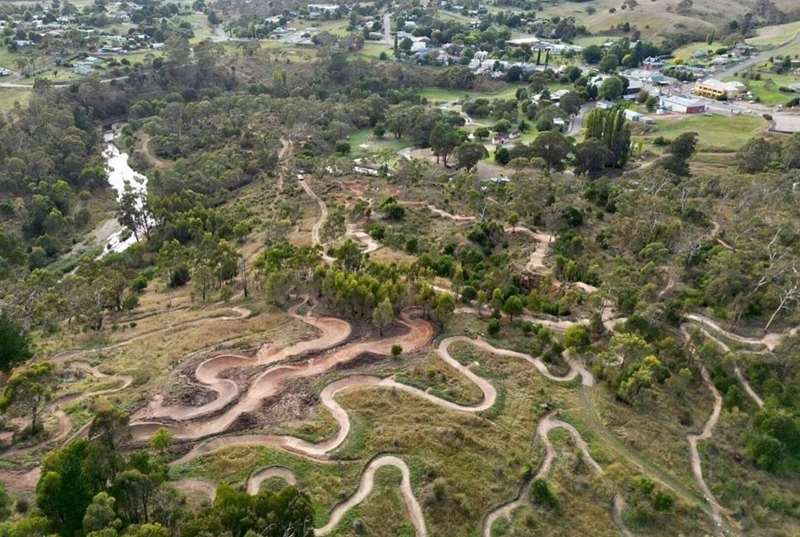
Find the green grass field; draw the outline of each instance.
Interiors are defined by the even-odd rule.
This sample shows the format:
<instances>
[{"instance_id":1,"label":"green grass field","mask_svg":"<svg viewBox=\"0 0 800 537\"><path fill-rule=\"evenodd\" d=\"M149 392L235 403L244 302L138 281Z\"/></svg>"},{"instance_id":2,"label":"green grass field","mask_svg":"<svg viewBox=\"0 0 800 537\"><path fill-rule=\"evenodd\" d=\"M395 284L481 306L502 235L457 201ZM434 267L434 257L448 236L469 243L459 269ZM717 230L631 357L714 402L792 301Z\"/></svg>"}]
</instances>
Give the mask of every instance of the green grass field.
<instances>
[{"instance_id":1,"label":"green grass field","mask_svg":"<svg viewBox=\"0 0 800 537\"><path fill-rule=\"evenodd\" d=\"M762 71L762 80L742 80L747 86L748 90L752 92L759 102L771 106L784 104L793 98L799 95L796 93L780 91L780 87L786 86L800 82L800 77L792 75L780 75Z\"/></svg>"},{"instance_id":2,"label":"green grass field","mask_svg":"<svg viewBox=\"0 0 800 537\"><path fill-rule=\"evenodd\" d=\"M347 140L351 145L351 156L360 157L383 153L395 153L404 148L408 147L413 144L405 139L397 140L389 133L382 139L376 138L372 133L372 129L362 129L350 135Z\"/></svg>"},{"instance_id":3,"label":"green grass field","mask_svg":"<svg viewBox=\"0 0 800 537\"><path fill-rule=\"evenodd\" d=\"M208 23L207 15L196 13L192 13L192 14L179 17L180 20L189 22L192 26L194 36L191 40L192 43L198 43L212 36L212 30Z\"/></svg>"},{"instance_id":4,"label":"green grass field","mask_svg":"<svg viewBox=\"0 0 800 537\"><path fill-rule=\"evenodd\" d=\"M316 58L316 52L313 48L297 47L291 46L278 40L270 39L260 40L261 49L277 55L282 56L289 61L304 63L312 61ZM232 55L240 54L240 50L237 43L225 43L224 46L227 52Z\"/></svg>"},{"instance_id":5,"label":"green grass field","mask_svg":"<svg viewBox=\"0 0 800 537\"><path fill-rule=\"evenodd\" d=\"M668 119L656 121L656 130L643 138L651 142L655 137L662 136L668 139L672 139L684 133L696 131L699 135L698 149L702 151L736 151L742 146L760 129L766 124L762 118L746 115L735 116L717 115L710 116L700 115L677 119Z\"/></svg>"},{"instance_id":6,"label":"green grass field","mask_svg":"<svg viewBox=\"0 0 800 537\"><path fill-rule=\"evenodd\" d=\"M361 56L371 59L379 59L381 53L386 52L390 58L394 58L392 46L374 42L366 42L358 54Z\"/></svg>"},{"instance_id":7,"label":"green grass field","mask_svg":"<svg viewBox=\"0 0 800 537\"><path fill-rule=\"evenodd\" d=\"M798 93L782 92L779 88L785 83L795 83L800 82L800 78L796 77L788 77L777 75L771 75L767 80L751 81L747 84L748 88L758 99L761 103L769 105L781 105L798 96Z\"/></svg>"},{"instance_id":8,"label":"green grass field","mask_svg":"<svg viewBox=\"0 0 800 537\"><path fill-rule=\"evenodd\" d=\"M343 19L344 20L320 21L297 20L292 22L291 25L299 30L312 30L322 32L324 31L336 36L343 37L349 35L348 26L348 21Z\"/></svg>"},{"instance_id":9,"label":"green grass field","mask_svg":"<svg viewBox=\"0 0 800 537\"><path fill-rule=\"evenodd\" d=\"M419 91L419 95L433 102L453 102L465 99L487 98L492 99L511 99L515 98L517 89L527 87L523 84L507 84L501 90L491 91L486 91L464 90L433 87L426 87Z\"/></svg>"}]
</instances>

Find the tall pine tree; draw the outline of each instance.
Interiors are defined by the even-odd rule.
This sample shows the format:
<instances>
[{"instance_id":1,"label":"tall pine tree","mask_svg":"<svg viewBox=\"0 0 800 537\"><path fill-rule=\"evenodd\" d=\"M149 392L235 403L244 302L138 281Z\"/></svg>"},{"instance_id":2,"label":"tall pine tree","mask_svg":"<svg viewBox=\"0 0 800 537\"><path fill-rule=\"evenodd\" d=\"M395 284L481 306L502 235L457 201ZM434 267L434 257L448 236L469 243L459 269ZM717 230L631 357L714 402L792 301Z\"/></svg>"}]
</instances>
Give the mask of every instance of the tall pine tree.
<instances>
[{"instance_id":1,"label":"tall pine tree","mask_svg":"<svg viewBox=\"0 0 800 537\"><path fill-rule=\"evenodd\" d=\"M620 106L605 110L601 109L594 109L586 119L586 140L594 139L602 143L613 155L611 166L620 168L625 166L630 155L631 139L630 126L625 118L624 111Z\"/></svg>"}]
</instances>

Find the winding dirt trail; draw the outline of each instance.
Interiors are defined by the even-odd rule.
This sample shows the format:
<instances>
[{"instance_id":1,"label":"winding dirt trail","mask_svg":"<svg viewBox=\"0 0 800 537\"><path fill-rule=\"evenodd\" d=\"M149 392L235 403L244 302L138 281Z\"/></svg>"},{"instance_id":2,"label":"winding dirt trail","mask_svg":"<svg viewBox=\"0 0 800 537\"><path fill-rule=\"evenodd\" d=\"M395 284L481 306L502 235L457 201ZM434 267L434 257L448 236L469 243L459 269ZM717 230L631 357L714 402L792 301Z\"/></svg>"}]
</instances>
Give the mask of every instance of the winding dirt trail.
<instances>
[{"instance_id":1,"label":"winding dirt trail","mask_svg":"<svg viewBox=\"0 0 800 537\"><path fill-rule=\"evenodd\" d=\"M474 373L450 354L450 347L457 343L467 343L492 354L525 360L546 378L559 382L567 382L580 378L583 386L591 386L595 383L591 373L580 364L568 357L571 370L564 376L553 375L541 360L524 353L497 348L482 340L458 336L444 339L437 347L437 356L480 388L483 394L482 402L472 405L463 405L437 397L423 390L398 382L393 379L362 375L352 375L328 384L320 394L321 404L329 410L338 426L337 433L331 438L316 444L296 437L281 435L253 434L218 436L198 443L186 454L171 464L183 464L207 454L233 446L263 445L280 448L306 458L321 462L329 460L330 454L344 443L352 429L348 413L336 400L337 395L353 390L372 388L387 388L407 392L448 410L469 413L478 413L491 408L497 400L497 392L492 383ZM326 535L333 531L347 512L366 498L373 489L375 471L390 464L402 472L401 492L418 537L427 537L424 517L411 487L409 470L405 462L392 454L375 458L365 469L358 490L346 500L334 507L328 524L314 532L318 535ZM601 469L589 454L588 447L575 429L569 424L547 417L538 425L538 435L544 439L549 454L539 474L544 475L549 470L554 454L546 434L554 428L559 427L569 430L578 448L596 473ZM263 481L271 477L279 477L290 483L297 482L291 470L281 467L270 467L253 472L246 485L249 493L256 493ZM488 516L493 520L511 513L517 504L512 503ZM371 352L384 353L387 343L369 342ZM297 371L290 366L277 366L274 370L292 376ZM341 352L348 356L355 355L345 347ZM188 484L188 490L197 489L197 484ZM276 376L272 383L282 383ZM524 501L527 497L520 496L517 501ZM350 347L357 347L363 344L355 344ZM328 363L338 363L333 359Z\"/></svg>"},{"instance_id":2,"label":"winding dirt trail","mask_svg":"<svg viewBox=\"0 0 800 537\"><path fill-rule=\"evenodd\" d=\"M690 449L691 467L697 481L712 511L712 516L718 527L722 527L722 508L718 501L711 491L704 479L702 468L702 464L697 445L701 441L709 440L712 436L720 417L722 406L722 399L712 382L705 366L701 364L701 372L703 380L706 386L712 393L714 397L714 407L711 415L705 424L700 434L691 434L687 435L687 439Z\"/></svg>"},{"instance_id":3,"label":"winding dirt trail","mask_svg":"<svg viewBox=\"0 0 800 537\"><path fill-rule=\"evenodd\" d=\"M369 254L382 248L382 245L375 240L367 233L359 229L357 225L353 224L347 224L345 236L354 238L358 242L364 245L363 254Z\"/></svg>"},{"instance_id":4,"label":"winding dirt trail","mask_svg":"<svg viewBox=\"0 0 800 537\"><path fill-rule=\"evenodd\" d=\"M553 272L549 267L545 265L544 260L552 254L552 244L555 240L555 236L549 233L541 231L534 231L523 225L508 226L504 228L504 232L513 234L518 233L522 233L529 236L534 240L536 244L525 266L526 271L536 274L549 274ZM578 289L585 293L591 294L598 292L598 288L584 282L576 281L578 282L561 283L561 285L567 285Z\"/></svg>"},{"instance_id":5,"label":"winding dirt trail","mask_svg":"<svg viewBox=\"0 0 800 537\"><path fill-rule=\"evenodd\" d=\"M483 537L492 537L492 528L499 519L509 520L517 508L530 503L530 488L533 482L545 478L549 473L556 456L556 451L549 438L550 432L556 429L563 429L569 433L581 457L594 475L602 474L602 468L592 457L587 445L578 431L570 424L554 418L554 413L551 412L543 417L538 423L535 437L541 441L545 448L545 457L535 475L524 482L516 498L492 510L485 518L482 533ZM629 537L633 535L623 522L621 514L625 504L621 494L616 494L612 510L612 518L624 536Z\"/></svg>"},{"instance_id":6,"label":"winding dirt trail","mask_svg":"<svg viewBox=\"0 0 800 537\"><path fill-rule=\"evenodd\" d=\"M710 237L715 240L718 244L731 251L735 251L735 248L720 237L721 230L721 226L716 220L712 220L712 229L710 233Z\"/></svg>"},{"instance_id":7,"label":"winding dirt trail","mask_svg":"<svg viewBox=\"0 0 800 537\"><path fill-rule=\"evenodd\" d=\"M85 399L116 393L129 387L133 382L133 377L126 375L109 375L101 372L96 367L82 361L70 362L68 367L82 372L100 381L112 380L121 384L116 387L80 393L67 394L57 398L50 403L43 414L48 414L55 417L57 424L56 431L51 432L51 436L42 442L30 446L22 447L13 446L2 453L3 457L15 456L31 452L45 445L53 445L69 441L84 434L90 425L90 421L72 434L72 421L69 416L64 410L67 406ZM24 420L23 428L30 424L30 420Z\"/></svg>"},{"instance_id":8,"label":"winding dirt trail","mask_svg":"<svg viewBox=\"0 0 800 537\"><path fill-rule=\"evenodd\" d=\"M248 477L246 484L246 492L251 495L257 495L263 482L273 478L283 479L289 485L294 486L298 483L296 477L292 470L283 466L271 466L257 470Z\"/></svg>"},{"instance_id":9,"label":"winding dirt trail","mask_svg":"<svg viewBox=\"0 0 800 537\"><path fill-rule=\"evenodd\" d=\"M554 237L552 234L544 232L537 232L521 225L505 226L504 231L511 234L522 233L527 235L534 239L536 245L530 256L529 260L524 269L533 273L544 273L550 270L544 263L545 258L549 256L551 252L551 247Z\"/></svg>"},{"instance_id":10,"label":"winding dirt trail","mask_svg":"<svg viewBox=\"0 0 800 537\"><path fill-rule=\"evenodd\" d=\"M29 453L44 446L58 445L82 436L87 433L92 421L87 423L72 433L72 420L64 410L69 405L85 399L112 394L128 388L133 382L133 377L125 375L110 375L100 372L96 367L84 362L77 361L69 364L73 368L80 370L99 380L114 380L120 383L118 387L102 389L83 393L69 394L59 397L48 405L46 412L54 416L57 422L57 429L54 435L47 439L34 445L23 447L13 446L1 453L3 458L22 455ZM12 469L0 469L0 480L9 491L16 493L29 493L35 489L41 475L41 466L37 465L32 467Z\"/></svg>"},{"instance_id":11,"label":"winding dirt trail","mask_svg":"<svg viewBox=\"0 0 800 537\"><path fill-rule=\"evenodd\" d=\"M142 152L151 166L155 168L164 168L170 166L172 163L157 156L153 150L151 144L152 140L151 136L143 132L139 135L142 142Z\"/></svg>"},{"instance_id":12,"label":"winding dirt trail","mask_svg":"<svg viewBox=\"0 0 800 537\"><path fill-rule=\"evenodd\" d=\"M330 263L336 260L325 252L325 244L321 239L321 231L328 217L328 213L327 204L312 189L302 174L298 174L297 177L300 184L303 189L311 198L315 200L320 210L320 215L318 219L313 225L311 231L312 245L319 246L322 250L322 257L325 262Z\"/></svg>"},{"instance_id":13,"label":"winding dirt trail","mask_svg":"<svg viewBox=\"0 0 800 537\"><path fill-rule=\"evenodd\" d=\"M527 314L521 314L514 317L516 319L540 325L559 333L563 333L572 326L579 325L588 327L591 323L590 319L583 318L575 320L553 318ZM606 330L613 331L618 325L627 321L627 317L620 317L616 315L616 311L609 304L605 304L601 313L601 319ZM460 306L455 309L455 313L475 315L479 316L485 315L485 311L479 312L477 308L468 306ZM452 291L441 288L435 288L435 290L452 294ZM507 318L506 314L500 312L501 317Z\"/></svg>"},{"instance_id":14,"label":"winding dirt trail","mask_svg":"<svg viewBox=\"0 0 800 537\"><path fill-rule=\"evenodd\" d=\"M314 535L323 537L333 532L350 510L364 501L374 489L376 472L385 467L396 467L401 473L400 491L408 514L415 529L416 537L428 537L425 519L418 501L414 495L411 483L409 467L403 460L393 455L380 455L371 460L362 473L358 487L353 494L333 507L328 522L323 526L314 530ZM246 492L251 495L258 494L262 483L271 478L283 479L288 485L296 486L298 480L291 469L281 466L270 466L256 471L246 481ZM199 479L182 479L171 483L182 492L202 495L213 501L216 495L216 489L213 483Z\"/></svg>"},{"instance_id":15,"label":"winding dirt trail","mask_svg":"<svg viewBox=\"0 0 800 537\"><path fill-rule=\"evenodd\" d=\"M348 511L366 499L374 486L375 473L382 467L391 466L400 470L402 475L400 490L410 518L414 526L417 537L427 537L427 531L424 517L420 506L413 493L410 480L410 470L406 463L398 457L391 455L384 455L376 458L369 464L363 473L357 491L345 501L335 506L327 524L321 528L315 530L315 535L322 536L330 534L336 528Z\"/></svg>"},{"instance_id":16,"label":"winding dirt trail","mask_svg":"<svg viewBox=\"0 0 800 537\"><path fill-rule=\"evenodd\" d=\"M279 192L283 191L285 180L285 176L289 173L290 161L293 156L293 145L291 141L285 138L281 138L281 149L279 150L278 157L280 163L280 167L278 175L278 182L277 184Z\"/></svg>"},{"instance_id":17,"label":"winding dirt trail","mask_svg":"<svg viewBox=\"0 0 800 537\"><path fill-rule=\"evenodd\" d=\"M734 373L745 392L752 401L760 408L764 407L764 402L751 386L739 367L738 361L734 361ZM726 343L712 335L703 325L697 325L696 329L707 338L715 343L725 353L730 353L732 350Z\"/></svg>"},{"instance_id":18,"label":"winding dirt trail","mask_svg":"<svg viewBox=\"0 0 800 537\"><path fill-rule=\"evenodd\" d=\"M437 216L451 220L457 223L464 224L473 223L479 220L476 216L454 214L442 209L441 209L430 203L425 202L407 201L401 201L399 204L410 207L421 207L428 210Z\"/></svg>"},{"instance_id":19,"label":"winding dirt trail","mask_svg":"<svg viewBox=\"0 0 800 537\"><path fill-rule=\"evenodd\" d=\"M50 359L51 363L67 368L71 367L82 371L99 380L117 380L121 385L117 387L65 395L51 402L43 413L54 416L57 424L56 430L52 432L50 437L36 444L23 447L13 446L1 453L4 458L26 454L43 447L59 445L85 435L92 422L88 422L79 429L72 431L73 423L64 410L65 407L80 400L111 394L127 389L133 384L133 378L126 375L108 375L84 361L82 357L115 349L129 344L133 341L157 335L176 328L200 324L211 321L241 320L250 316L252 311L239 307L226 307L223 311L232 311L234 315L223 316L207 315L201 318L185 321L147 332L108 346L90 349L76 349L59 352ZM37 465L32 467L8 469L0 469L0 482L4 483L9 491L20 493L29 493L35 489L41 473L41 467Z\"/></svg>"},{"instance_id":20,"label":"winding dirt trail","mask_svg":"<svg viewBox=\"0 0 800 537\"><path fill-rule=\"evenodd\" d=\"M161 327L144 332L110 345L88 349L72 349L59 352L49 360L54 363L61 363L87 355L102 353L126 346L134 342L168 332L180 328L199 325L210 322L243 320L251 316L253 311L243 307L233 306L228 306L209 312L198 318L165 325ZM233 312L233 315L214 315L221 311ZM157 314L170 312L168 310Z\"/></svg>"},{"instance_id":21,"label":"winding dirt trail","mask_svg":"<svg viewBox=\"0 0 800 537\"><path fill-rule=\"evenodd\" d=\"M729 339L738 343L754 347L762 347L769 351L773 351L787 338L796 336L800 331L800 326L792 328L782 333L769 332L759 338L742 336L722 328L715 320L700 314L686 314L685 317L690 320L699 323Z\"/></svg>"},{"instance_id":22,"label":"winding dirt trail","mask_svg":"<svg viewBox=\"0 0 800 537\"><path fill-rule=\"evenodd\" d=\"M697 482L711 510L711 515L719 533L724 536L734 532L735 522L721 505L710 489L704 478L701 459L698 448L698 443L712 438L714 430L718 424L722 409L722 398L712 381L704 364L700 364L701 375L705 385L712 394L714 399L714 404L712 412L699 434L687 434L687 440L689 447L691 468ZM690 335L684 326L681 326L681 332L692 353L696 352Z\"/></svg>"},{"instance_id":23,"label":"winding dirt trail","mask_svg":"<svg viewBox=\"0 0 800 537\"><path fill-rule=\"evenodd\" d=\"M308 196L310 196L317 204L320 210L320 216L313 226L311 232L312 244L322 246L323 244L321 240L321 229L324 225L328 216L327 204L314 192L302 174L297 175L299 183Z\"/></svg>"}]
</instances>

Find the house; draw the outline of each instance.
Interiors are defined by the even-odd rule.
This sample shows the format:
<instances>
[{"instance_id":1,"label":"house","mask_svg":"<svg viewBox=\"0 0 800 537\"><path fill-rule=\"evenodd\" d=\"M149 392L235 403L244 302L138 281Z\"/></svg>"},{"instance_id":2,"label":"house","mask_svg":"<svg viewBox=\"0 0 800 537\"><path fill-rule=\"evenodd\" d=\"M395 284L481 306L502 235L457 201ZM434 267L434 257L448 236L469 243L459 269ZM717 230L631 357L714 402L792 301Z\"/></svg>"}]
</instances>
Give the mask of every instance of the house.
<instances>
[{"instance_id":1,"label":"house","mask_svg":"<svg viewBox=\"0 0 800 537\"><path fill-rule=\"evenodd\" d=\"M605 74L598 74L589 79L589 85L599 87L606 79L610 78L610 76Z\"/></svg>"},{"instance_id":2,"label":"house","mask_svg":"<svg viewBox=\"0 0 800 537\"><path fill-rule=\"evenodd\" d=\"M340 5L330 4L308 4L308 19L319 19L325 16L335 16L340 8Z\"/></svg>"},{"instance_id":3,"label":"house","mask_svg":"<svg viewBox=\"0 0 800 537\"><path fill-rule=\"evenodd\" d=\"M539 38L535 37L525 37L523 38L517 38L508 40L506 43L509 46L515 47L528 46L533 47L543 42Z\"/></svg>"},{"instance_id":4,"label":"house","mask_svg":"<svg viewBox=\"0 0 800 537\"><path fill-rule=\"evenodd\" d=\"M637 78L626 77L628 84L623 93L623 97L626 99L633 99L637 98L644 88L643 81Z\"/></svg>"},{"instance_id":5,"label":"house","mask_svg":"<svg viewBox=\"0 0 800 537\"><path fill-rule=\"evenodd\" d=\"M644 117L643 114L627 108L624 112L624 115L627 120L634 122L641 122Z\"/></svg>"},{"instance_id":6,"label":"house","mask_svg":"<svg viewBox=\"0 0 800 537\"><path fill-rule=\"evenodd\" d=\"M376 169L363 166L353 166L353 172L358 174L371 176L376 177L380 175L380 171Z\"/></svg>"},{"instance_id":7,"label":"house","mask_svg":"<svg viewBox=\"0 0 800 537\"><path fill-rule=\"evenodd\" d=\"M94 66L90 64L82 63L76 63L73 67L73 71L76 75L86 76L90 75L94 70Z\"/></svg>"},{"instance_id":8,"label":"house","mask_svg":"<svg viewBox=\"0 0 800 537\"><path fill-rule=\"evenodd\" d=\"M656 70L660 69L665 66L667 62L664 57L658 56L660 57L649 57L644 59L642 65L644 69L649 70Z\"/></svg>"},{"instance_id":9,"label":"house","mask_svg":"<svg viewBox=\"0 0 800 537\"><path fill-rule=\"evenodd\" d=\"M681 96L662 96L659 101L659 105L661 109L671 112L683 114L697 114L705 112L706 108L705 104L696 100Z\"/></svg>"},{"instance_id":10,"label":"house","mask_svg":"<svg viewBox=\"0 0 800 537\"><path fill-rule=\"evenodd\" d=\"M314 12L324 12L333 13L337 11L340 6L335 4L309 4L308 7L309 11Z\"/></svg>"}]
</instances>

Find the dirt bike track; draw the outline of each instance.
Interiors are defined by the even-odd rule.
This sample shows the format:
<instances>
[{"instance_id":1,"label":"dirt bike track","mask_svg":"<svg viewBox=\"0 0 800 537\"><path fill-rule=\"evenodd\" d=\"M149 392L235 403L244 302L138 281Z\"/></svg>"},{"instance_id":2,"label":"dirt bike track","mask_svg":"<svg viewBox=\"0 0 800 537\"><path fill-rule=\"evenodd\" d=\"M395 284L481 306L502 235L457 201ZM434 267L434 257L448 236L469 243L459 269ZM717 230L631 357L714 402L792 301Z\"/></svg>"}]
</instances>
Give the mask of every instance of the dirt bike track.
<instances>
[{"instance_id":1,"label":"dirt bike track","mask_svg":"<svg viewBox=\"0 0 800 537\"><path fill-rule=\"evenodd\" d=\"M254 356L221 354L202 361L194 371L195 380L217 394L213 400L200 406L163 405L163 399L157 398L133 416L131 431L134 439L143 443L160 427L166 427L177 440L197 440L190 451L171 464L180 464L231 446L265 445L280 448L303 457L324 462L344 443L350 433L350 417L336 401L337 395L358 389L392 389L406 392L450 411L472 413L484 412L495 404L498 395L494 385L451 356L449 349L453 343L466 343L492 354L525 360L544 377L554 382L571 382L579 379L585 395L594 385L593 375L579 362L565 353L570 372L562 376L553 375L540 359L527 354L495 347L484 340L458 336L442 339L436 349L436 355L481 390L484 399L475 405L461 405L389 378L364 375L348 375L325 386L320 395L321 403L335 419L338 429L333 437L317 444L287 435L250 434L228 435L223 434L241 415L256 410L264 400L277 394L288 380L321 375L364 355L389 356L393 345L400 345L404 352L413 352L428 346L434 338L434 329L427 321L404 316L399 322L404 332L385 337L348 341L353 333L350 324L341 319L297 313L299 305L291 309L288 314L314 327L317 337L282 348L263 345ZM408 465L395 455L383 454L373 459L364 469L358 489L347 499L333 508L329 523L316 531L319 536L330 533L349 510L364 500L373 489L375 473L384 466L398 467L402 475L401 492L418 536L428 536L424 518L412 490ZM714 410L700 433L687 435L692 470L711 510L712 517L723 535L729 533L723 526L726 514L705 483L697 443L711 439L721 413L721 398L711 382L705 367L700 365L704 383L715 396ZM534 478L541 478L549 473L556 453L547 434L560 427L569 433L576 448L593 473L602 472L579 433L573 426L548 414L537 423L536 438L544 444L547 454ZM771 351L785 338L800 331L800 326L783 334L768 334L759 339L740 336L724 330L714 321L699 314L688 314L685 319L727 350L726 344L710 334L706 327L742 344L765 347ZM63 352L55 358L64 363L81 354L113 349L140 338L152 336L185 325L211 321L244 319L251 314L248 309L233 307L234 316L205 317L158 329L101 349ZM71 431L71 423L62 420L58 413L63 406L80 398L113 393L128 388L133 380L127 377L117 377L121 383L120 387L62 397L50 404L49 411L59 419L59 430L49 442L62 442ZM247 491L254 494L265 480L276 477L292 483L297 481L289 468L269 467L254 471L247 481ZM528 500L528 482L514 499L486 515L483 534L490 537L493 521L509 517L515 508ZM543 260L548 254L552 236L517 226L513 230L528 234L545 247L537 247L526 266L546 270ZM32 490L38 478L37 468L27 470L2 470L0 480L17 482L10 490ZM251 368L258 365L269 367L256 375L244 392L221 374L235 368ZM321 214L311 230L313 243L321 246L320 233L328 214L326 205L299 174L298 179L305 192L317 202ZM200 480L184 479L175 482L179 488L212 494L213 484ZM625 500L618 494L612 506L612 518L625 537L632 535L621 520ZM561 329L587 321L556 321L527 316L530 321ZM98 379L111 378L85 362L74 361L70 364ZM474 217L462 217L424 205L434 213L458 222L475 221ZM622 321L611 308L602 318L609 328ZM737 367L737 375L751 397L759 406L763 404L746 382ZM658 480L674 490L672 479L661 479L656 471ZM352 228L350 234L366 244L366 240ZM472 308L458 308L462 313L476 313ZM634 462L645 471L653 467ZM69 437L84 433L86 426Z\"/></svg>"},{"instance_id":2,"label":"dirt bike track","mask_svg":"<svg viewBox=\"0 0 800 537\"><path fill-rule=\"evenodd\" d=\"M288 315L313 327L319 334L316 338L302 341L274 352L268 344L262 345L254 357L236 354L224 354L216 355L202 362L194 371L195 381L216 393L216 397L207 404L199 406L165 406L159 397L133 415L133 419L139 421L156 418L169 418L180 421L208 415L224 408L237 398L239 394L237 383L220 375L224 372L234 368L251 367L283 361L292 357L324 350L339 345L349 338L351 334L350 324L340 319L329 317L315 317L309 313L303 316L296 313L300 306L306 303L305 299L288 311Z\"/></svg>"}]
</instances>

